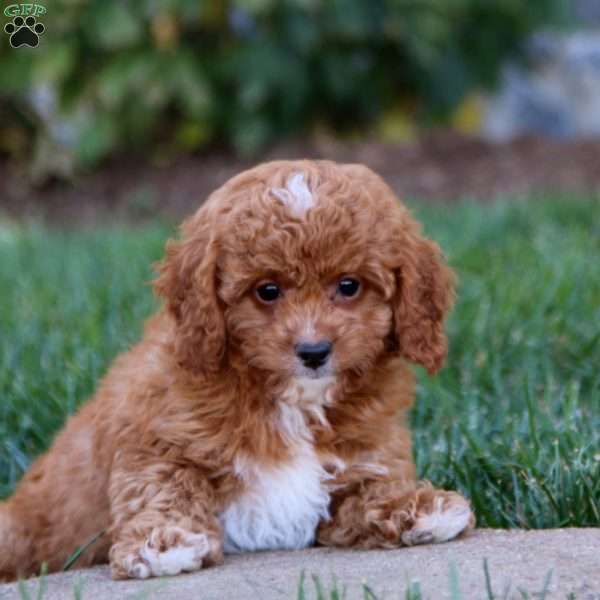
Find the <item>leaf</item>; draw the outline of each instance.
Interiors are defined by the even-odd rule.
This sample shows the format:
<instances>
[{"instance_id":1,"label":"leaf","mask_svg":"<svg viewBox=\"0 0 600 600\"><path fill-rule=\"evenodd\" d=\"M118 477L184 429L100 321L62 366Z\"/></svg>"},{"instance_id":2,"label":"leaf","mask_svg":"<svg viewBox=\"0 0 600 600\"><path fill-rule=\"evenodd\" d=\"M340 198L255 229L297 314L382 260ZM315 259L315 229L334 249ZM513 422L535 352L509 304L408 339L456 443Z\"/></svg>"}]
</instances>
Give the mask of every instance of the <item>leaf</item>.
<instances>
[{"instance_id":1,"label":"leaf","mask_svg":"<svg viewBox=\"0 0 600 600\"><path fill-rule=\"evenodd\" d=\"M130 5L124 2L107 1L100 3L95 3L93 8L88 15L86 32L89 32L88 37L100 48L113 50L128 47L140 41L144 32L142 24L141 13L135 13Z\"/></svg>"}]
</instances>

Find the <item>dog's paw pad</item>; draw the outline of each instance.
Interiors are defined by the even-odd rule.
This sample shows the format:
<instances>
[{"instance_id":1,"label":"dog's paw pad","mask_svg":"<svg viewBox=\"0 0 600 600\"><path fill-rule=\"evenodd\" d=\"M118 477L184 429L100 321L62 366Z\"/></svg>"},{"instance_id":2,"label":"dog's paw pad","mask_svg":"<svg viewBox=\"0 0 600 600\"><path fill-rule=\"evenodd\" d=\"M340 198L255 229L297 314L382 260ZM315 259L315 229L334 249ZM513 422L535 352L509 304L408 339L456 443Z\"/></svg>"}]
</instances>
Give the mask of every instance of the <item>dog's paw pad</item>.
<instances>
[{"instance_id":1,"label":"dog's paw pad","mask_svg":"<svg viewBox=\"0 0 600 600\"><path fill-rule=\"evenodd\" d=\"M140 559L136 557L131 562L127 569L128 573L132 578L139 579L144 579L148 578L152 574L149 566Z\"/></svg>"},{"instance_id":2,"label":"dog's paw pad","mask_svg":"<svg viewBox=\"0 0 600 600\"><path fill-rule=\"evenodd\" d=\"M179 544L164 549L160 547L155 547L149 540L140 551L141 557L147 562L155 576L168 575L174 575L179 573L197 570L201 568L204 556L209 553L209 544L206 535L202 534L187 534Z\"/></svg>"},{"instance_id":3,"label":"dog's paw pad","mask_svg":"<svg viewBox=\"0 0 600 600\"><path fill-rule=\"evenodd\" d=\"M123 567L128 577L139 579L172 575L199 570L203 566L204 560L213 548L207 535L199 533L193 533L178 527L167 527L154 529L139 550L127 555L123 561Z\"/></svg>"},{"instance_id":4,"label":"dog's paw pad","mask_svg":"<svg viewBox=\"0 0 600 600\"><path fill-rule=\"evenodd\" d=\"M474 518L468 502L462 499L445 506L442 498L437 498L432 512L419 516L414 525L410 530L403 532L401 538L404 545L410 546L420 544L445 542L454 538L473 525Z\"/></svg>"}]
</instances>

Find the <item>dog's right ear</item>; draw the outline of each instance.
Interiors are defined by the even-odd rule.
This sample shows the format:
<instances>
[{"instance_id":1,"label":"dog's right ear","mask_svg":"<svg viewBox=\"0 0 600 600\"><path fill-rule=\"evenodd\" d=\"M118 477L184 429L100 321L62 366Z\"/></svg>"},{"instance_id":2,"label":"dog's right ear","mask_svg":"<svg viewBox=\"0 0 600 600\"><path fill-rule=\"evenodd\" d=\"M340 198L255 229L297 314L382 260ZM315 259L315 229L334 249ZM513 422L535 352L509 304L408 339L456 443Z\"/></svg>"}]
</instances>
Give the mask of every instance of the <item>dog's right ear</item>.
<instances>
[{"instance_id":1,"label":"dog's right ear","mask_svg":"<svg viewBox=\"0 0 600 600\"><path fill-rule=\"evenodd\" d=\"M168 241L166 247L166 256L157 266L158 276L154 282L155 293L165 300L167 309L176 320L175 352L178 362L182 367L196 374L206 374L219 371L225 354L226 340L224 316L217 295L217 266L218 244L213 223L206 211L201 209L198 213L183 223L181 227L181 239Z\"/></svg>"}]
</instances>

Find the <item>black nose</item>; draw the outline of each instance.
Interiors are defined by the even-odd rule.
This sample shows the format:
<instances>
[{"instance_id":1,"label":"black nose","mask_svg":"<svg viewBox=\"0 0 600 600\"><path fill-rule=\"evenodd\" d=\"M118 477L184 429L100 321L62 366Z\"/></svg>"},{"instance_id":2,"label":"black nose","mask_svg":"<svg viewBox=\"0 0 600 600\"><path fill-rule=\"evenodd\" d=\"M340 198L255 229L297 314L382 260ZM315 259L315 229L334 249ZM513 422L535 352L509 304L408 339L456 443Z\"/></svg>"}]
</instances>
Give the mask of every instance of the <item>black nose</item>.
<instances>
[{"instance_id":1,"label":"black nose","mask_svg":"<svg viewBox=\"0 0 600 600\"><path fill-rule=\"evenodd\" d=\"M325 363L331 351L332 345L329 341L321 341L314 343L301 343L296 346L296 354L301 359L305 366L314 369L316 369Z\"/></svg>"}]
</instances>

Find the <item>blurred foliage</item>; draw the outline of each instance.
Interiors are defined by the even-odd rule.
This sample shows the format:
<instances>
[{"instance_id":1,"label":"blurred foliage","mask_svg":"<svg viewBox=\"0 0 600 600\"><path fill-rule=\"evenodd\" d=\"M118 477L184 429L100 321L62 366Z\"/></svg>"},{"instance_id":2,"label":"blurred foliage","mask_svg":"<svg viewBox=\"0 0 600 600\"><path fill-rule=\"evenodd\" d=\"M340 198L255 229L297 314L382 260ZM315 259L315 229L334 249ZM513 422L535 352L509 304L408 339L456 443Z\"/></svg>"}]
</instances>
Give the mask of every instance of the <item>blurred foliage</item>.
<instances>
[{"instance_id":1,"label":"blurred foliage","mask_svg":"<svg viewBox=\"0 0 600 600\"><path fill-rule=\"evenodd\" d=\"M151 149L158 156L197 149L211 143L232 147L241 154L250 154L273 139L316 128L355 132L373 124L392 135L410 130L413 120L429 122L446 118L470 88L493 83L501 60L519 49L521 40L535 27L559 16L560 0L311 0L63 0L45 4L48 12L39 19L47 26L38 48L11 48L6 34L0 43L0 151L29 163L40 174L67 172L75 167L93 165L110 154Z\"/></svg>"}]
</instances>

